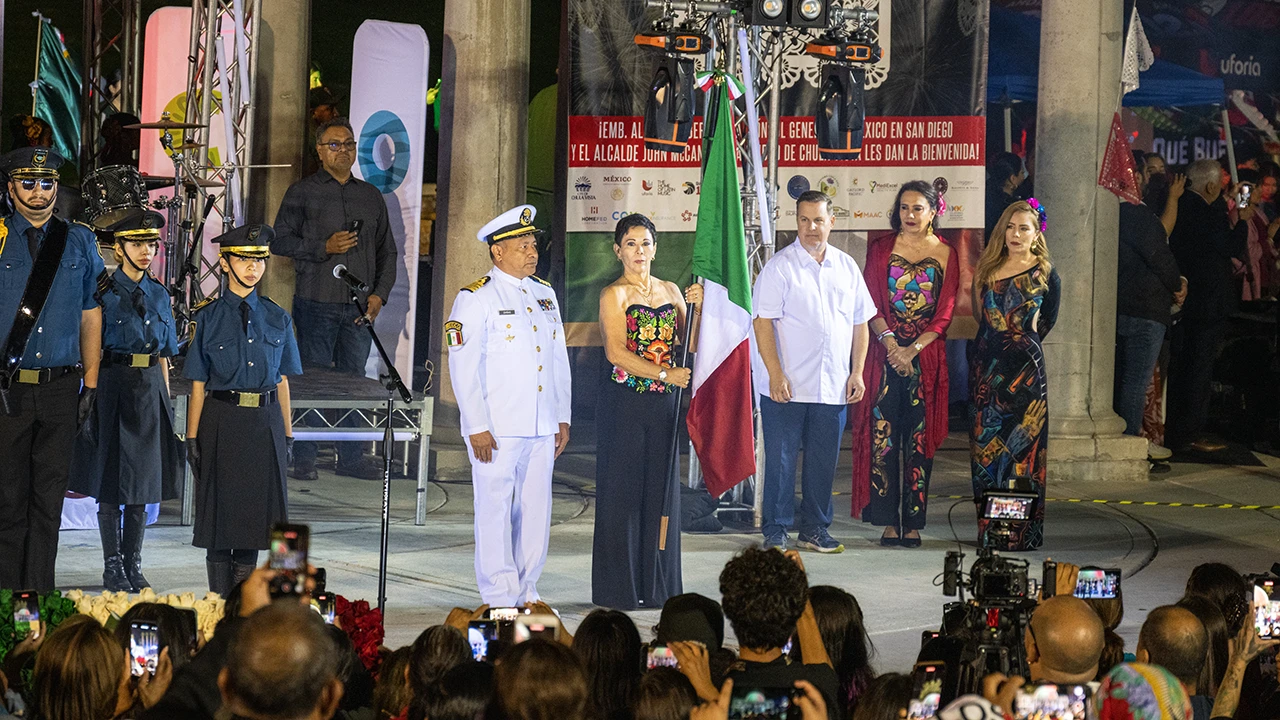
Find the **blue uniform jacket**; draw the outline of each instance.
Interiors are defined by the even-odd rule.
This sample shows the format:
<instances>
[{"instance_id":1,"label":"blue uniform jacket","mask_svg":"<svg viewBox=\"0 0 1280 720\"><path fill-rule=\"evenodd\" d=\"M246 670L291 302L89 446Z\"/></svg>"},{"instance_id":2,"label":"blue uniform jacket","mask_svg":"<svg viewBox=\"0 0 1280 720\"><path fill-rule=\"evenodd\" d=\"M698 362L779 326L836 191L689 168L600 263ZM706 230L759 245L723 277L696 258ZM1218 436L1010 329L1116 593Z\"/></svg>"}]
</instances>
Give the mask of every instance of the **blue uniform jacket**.
<instances>
[{"instance_id":1,"label":"blue uniform jacket","mask_svg":"<svg viewBox=\"0 0 1280 720\"><path fill-rule=\"evenodd\" d=\"M79 337L82 312L98 307L94 297L98 277L105 267L98 252L96 236L88 227L70 222L66 245L50 294L28 343L20 367L29 369L75 365L81 362ZM8 235L0 242L0 344L7 339L34 261L29 254L25 232L32 225L20 213L3 220ZM53 219L48 223L65 221Z\"/></svg>"},{"instance_id":2,"label":"blue uniform jacket","mask_svg":"<svg viewBox=\"0 0 1280 720\"><path fill-rule=\"evenodd\" d=\"M113 288L102 295L103 319L103 349L121 353L158 355L162 357L170 357L177 353L177 341L169 294L161 284L149 275L145 275L139 283L134 283L122 270L116 270L111 277ZM140 290L140 297L135 305L134 292ZM139 314L138 305L143 309Z\"/></svg>"},{"instance_id":3,"label":"blue uniform jacket","mask_svg":"<svg viewBox=\"0 0 1280 720\"><path fill-rule=\"evenodd\" d=\"M302 375L300 358L291 318L285 310L268 299L261 299L255 290L243 299L229 292L201 307L193 314L192 323L194 329L184 368L185 378L205 382L207 390L231 390L251 392L265 392L275 388L283 376ZM251 307L247 332L243 325L239 307L242 300Z\"/></svg>"}]
</instances>

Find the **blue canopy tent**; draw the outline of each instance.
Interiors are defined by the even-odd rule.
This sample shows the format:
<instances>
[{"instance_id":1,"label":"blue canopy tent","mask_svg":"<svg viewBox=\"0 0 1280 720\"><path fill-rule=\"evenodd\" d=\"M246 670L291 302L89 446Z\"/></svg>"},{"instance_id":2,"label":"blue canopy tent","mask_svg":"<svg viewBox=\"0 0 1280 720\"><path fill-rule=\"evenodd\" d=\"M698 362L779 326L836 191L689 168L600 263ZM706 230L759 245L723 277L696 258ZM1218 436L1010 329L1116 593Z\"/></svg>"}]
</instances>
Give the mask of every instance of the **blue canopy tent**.
<instances>
[{"instance_id":1,"label":"blue canopy tent","mask_svg":"<svg viewBox=\"0 0 1280 720\"><path fill-rule=\"evenodd\" d=\"M1009 101L1037 101L1040 37L1040 21L1036 17L993 6L990 10L990 30L988 72L988 104L997 105ZM1225 101L1224 82L1219 78L1209 77L1187 68L1157 59L1150 69L1140 74L1140 87L1122 97L1124 107L1218 105Z\"/></svg>"}]
</instances>

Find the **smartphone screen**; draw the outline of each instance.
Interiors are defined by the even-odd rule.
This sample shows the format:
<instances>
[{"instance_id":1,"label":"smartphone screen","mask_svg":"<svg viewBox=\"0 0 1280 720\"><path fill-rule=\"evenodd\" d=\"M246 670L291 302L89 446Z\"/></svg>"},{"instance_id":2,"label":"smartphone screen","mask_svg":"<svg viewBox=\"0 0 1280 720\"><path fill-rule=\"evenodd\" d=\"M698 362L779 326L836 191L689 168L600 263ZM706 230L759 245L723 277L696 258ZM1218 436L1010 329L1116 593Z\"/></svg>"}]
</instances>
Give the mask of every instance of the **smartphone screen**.
<instances>
[{"instance_id":1,"label":"smartphone screen","mask_svg":"<svg viewBox=\"0 0 1280 720\"><path fill-rule=\"evenodd\" d=\"M133 621L130 626L130 653L131 675L139 677L145 673L154 674L158 661L159 649L158 626L147 622Z\"/></svg>"},{"instance_id":2,"label":"smartphone screen","mask_svg":"<svg viewBox=\"0 0 1280 720\"><path fill-rule=\"evenodd\" d=\"M333 594L325 592L318 592L313 595L311 601L311 606L322 618L326 624L332 625L334 621L336 613L336 602Z\"/></svg>"},{"instance_id":3,"label":"smartphone screen","mask_svg":"<svg viewBox=\"0 0 1280 720\"><path fill-rule=\"evenodd\" d=\"M1079 571L1078 580L1074 592L1075 597L1085 599L1112 599L1118 597L1122 572L1118 569L1083 569Z\"/></svg>"},{"instance_id":4,"label":"smartphone screen","mask_svg":"<svg viewBox=\"0 0 1280 720\"><path fill-rule=\"evenodd\" d=\"M674 652L668 647L664 645L654 645L649 649L647 661L647 668L652 669L659 667L677 667L678 663Z\"/></svg>"},{"instance_id":5,"label":"smartphone screen","mask_svg":"<svg viewBox=\"0 0 1280 720\"><path fill-rule=\"evenodd\" d=\"M309 528L304 525L277 523L272 527L269 555L269 568L278 572L271 582L271 591L273 595L290 594L302 594L304 591L309 541Z\"/></svg>"},{"instance_id":6,"label":"smartphone screen","mask_svg":"<svg viewBox=\"0 0 1280 720\"><path fill-rule=\"evenodd\" d=\"M1252 601L1254 606L1255 618L1255 624L1259 637L1265 639L1280 638L1280 600L1276 600L1276 579L1262 579L1255 582Z\"/></svg>"},{"instance_id":7,"label":"smartphone screen","mask_svg":"<svg viewBox=\"0 0 1280 720\"><path fill-rule=\"evenodd\" d=\"M543 638L549 640L557 640L559 636L560 625L558 617L552 615L525 615L517 618L514 627L514 642L518 643L535 638Z\"/></svg>"},{"instance_id":8,"label":"smartphone screen","mask_svg":"<svg viewBox=\"0 0 1280 720\"><path fill-rule=\"evenodd\" d=\"M1093 717L1091 709L1091 692L1086 685L1067 685L1041 684L1025 686L1016 694L1014 720L1037 720L1041 718L1052 718L1056 720L1087 720Z\"/></svg>"},{"instance_id":9,"label":"smartphone screen","mask_svg":"<svg viewBox=\"0 0 1280 720\"><path fill-rule=\"evenodd\" d=\"M907 715L907 720L924 720L935 717L938 711L940 702L945 669L945 663L917 663L912 673L913 685L912 695L908 702Z\"/></svg>"},{"instance_id":10,"label":"smartphone screen","mask_svg":"<svg viewBox=\"0 0 1280 720\"><path fill-rule=\"evenodd\" d=\"M788 718L793 704L794 690L790 688L739 688L735 686L730 701L728 716L729 720L781 720Z\"/></svg>"},{"instance_id":11,"label":"smartphone screen","mask_svg":"<svg viewBox=\"0 0 1280 720\"><path fill-rule=\"evenodd\" d=\"M39 596L35 591L29 590L13 594L15 637L23 638L31 634L40 632L40 617Z\"/></svg>"},{"instance_id":12,"label":"smartphone screen","mask_svg":"<svg viewBox=\"0 0 1280 720\"><path fill-rule=\"evenodd\" d=\"M488 611L488 618L494 620L501 622L514 622L518 616L530 614L530 610L525 608L509 607L501 607L497 608L490 608Z\"/></svg>"},{"instance_id":13,"label":"smartphone screen","mask_svg":"<svg viewBox=\"0 0 1280 720\"><path fill-rule=\"evenodd\" d=\"M486 660L489 654L489 647L491 642L498 639L498 622L494 620L476 620L469 622L467 633L468 641L472 649L473 659L478 662Z\"/></svg>"}]
</instances>

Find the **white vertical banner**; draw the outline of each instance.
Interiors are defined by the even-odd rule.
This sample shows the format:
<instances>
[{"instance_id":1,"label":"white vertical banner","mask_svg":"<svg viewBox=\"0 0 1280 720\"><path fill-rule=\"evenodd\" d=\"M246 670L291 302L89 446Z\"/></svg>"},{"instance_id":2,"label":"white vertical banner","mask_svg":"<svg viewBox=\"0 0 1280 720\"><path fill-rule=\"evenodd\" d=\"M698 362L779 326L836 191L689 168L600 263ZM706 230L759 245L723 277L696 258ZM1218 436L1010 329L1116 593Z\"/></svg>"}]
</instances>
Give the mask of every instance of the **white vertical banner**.
<instances>
[{"instance_id":1,"label":"white vertical banner","mask_svg":"<svg viewBox=\"0 0 1280 720\"><path fill-rule=\"evenodd\" d=\"M412 373L422 186L422 153L427 115L429 41L422 26L369 19L361 24L355 35L350 99L350 119L358 145L354 175L378 187L386 200L391 228L398 252L397 280L376 325L378 335L406 384L412 386ZM374 348L366 365L367 374L375 377L380 363Z\"/></svg>"}]
</instances>

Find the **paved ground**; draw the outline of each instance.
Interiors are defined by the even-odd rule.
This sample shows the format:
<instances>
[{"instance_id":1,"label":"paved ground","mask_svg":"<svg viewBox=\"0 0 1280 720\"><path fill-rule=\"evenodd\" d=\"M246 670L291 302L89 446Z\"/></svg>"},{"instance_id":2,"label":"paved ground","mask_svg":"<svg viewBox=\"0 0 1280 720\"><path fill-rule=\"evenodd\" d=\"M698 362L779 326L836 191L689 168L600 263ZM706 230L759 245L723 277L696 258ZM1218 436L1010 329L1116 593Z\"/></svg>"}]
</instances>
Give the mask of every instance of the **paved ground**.
<instances>
[{"instance_id":1,"label":"paved ground","mask_svg":"<svg viewBox=\"0 0 1280 720\"><path fill-rule=\"evenodd\" d=\"M1210 560L1226 561L1247 572L1265 572L1280 556L1280 511L1053 502L1048 505L1045 552L1024 554L1032 563L1034 578L1045 554L1071 562L1123 568L1127 615L1120 631L1131 647L1148 609L1177 600L1191 566ZM976 528L969 503L948 499L932 499L922 549L879 548L879 531L849 518L848 498L850 461L846 452L837 474L833 533L848 549L837 556L805 555L812 583L841 585L859 598L876 645L879 669L907 670L918 648L921 630L936 628L945 599L937 583L945 552L965 544L966 564L973 559ZM388 581L388 645L407 644L425 627L442 621L449 607L478 605L473 573L472 515L470 485L460 478L458 448L437 441L440 481L429 486L427 523L413 526L414 483L394 481ZM312 561L328 569L329 588L351 598L376 599L381 484L341 478L323 471L317 483L290 482L291 518L312 525ZM549 560L539 588L548 601L561 610L572 629L590 609L590 556L594 511L592 438L578 436L558 465ZM1179 463L1169 472L1143 484L1049 482L1049 497L1199 503L1280 504L1280 460L1259 455L1257 465L1221 466ZM166 504L160 524L149 531L145 555L146 574L159 591L204 590L203 551L190 547L191 529L177 525L177 508ZM684 588L718 598L717 573L734 551L759 541L755 533L727 531L717 535L683 535ZM100 588L101 561L97 531L64 531L57 577L61 587ZM968 454L960 436L954 434L937 456L932 494L946 496L968 493ZM656 610L632 613L644 634L657 620Z\"/></svg>"}]
</instances>

